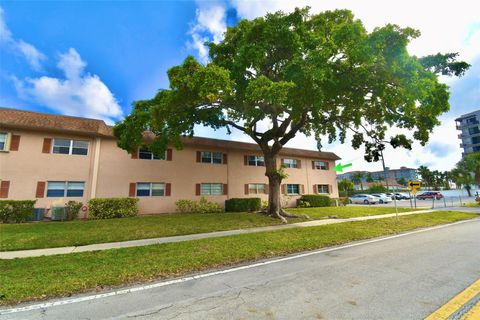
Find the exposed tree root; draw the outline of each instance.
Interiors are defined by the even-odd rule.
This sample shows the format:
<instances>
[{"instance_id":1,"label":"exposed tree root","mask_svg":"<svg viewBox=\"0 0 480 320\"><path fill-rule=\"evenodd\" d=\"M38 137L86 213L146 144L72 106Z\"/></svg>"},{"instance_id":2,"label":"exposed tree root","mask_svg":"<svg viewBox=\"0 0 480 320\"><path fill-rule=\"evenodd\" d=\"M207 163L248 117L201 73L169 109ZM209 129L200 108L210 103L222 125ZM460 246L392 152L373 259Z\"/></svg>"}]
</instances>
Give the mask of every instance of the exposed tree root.
<instances>
[{"instance_id":1,"label":"exposed tree root","mask_svg":"<svg viewBox=\"0 0 480 320\"><path fill-rule=\"evenodd\" d=\"M280 215L286 218L304 218L309 220L313 220L307 215L300 215L289 213L282 209L280 209Z\"/></svg>"}]
</instances>

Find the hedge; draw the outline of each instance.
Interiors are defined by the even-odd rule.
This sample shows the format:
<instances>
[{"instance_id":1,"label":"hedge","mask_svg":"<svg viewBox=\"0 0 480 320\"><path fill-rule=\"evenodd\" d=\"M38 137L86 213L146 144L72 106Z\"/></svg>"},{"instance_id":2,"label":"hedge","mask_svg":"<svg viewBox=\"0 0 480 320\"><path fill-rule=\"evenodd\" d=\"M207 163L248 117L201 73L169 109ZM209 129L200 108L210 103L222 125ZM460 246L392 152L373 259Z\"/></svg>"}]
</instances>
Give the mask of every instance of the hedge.
<instances>
[{"instance_id":1,"label":"hedge","mask_svg":"<svg viewBox=\"0 0 480 320\"><path fill-rule=\"evenodd\" d=\"M176 207L176 211L182 213L216 213L223 212L223 208L217 203L209 201L204 197L201 197L199 201L191 200L179 200L175 202Z\"/></svg>"},{"instance_id":2,"label":"hedge","mask_svg":"<svg viewBox=\"0 0 480 320\"><path fill-rule=\"evenodd\" d=\"M332 205L330 197L325 195L309 194L304 194L306 195L302 195L300 199L298 199L297 203L303 203L307 202L308 203L310 207L328 207Z\"/></svg>"},{"instance_id":3,"label":"hedge","mask_svg":"<svg viewBox=\"0 0 480 320\"><path fill-rule=\"evenodd\" d=\"M232 198L225 201L225 211L230 212L249 212L258 211L260 210L262 206L261 199L259 198Z\"/></svg>"},{"instance_id":4,"label":"hedge","mask_svg":"<svg viewBox=\"0 0 480 320\"><path fill-rule=\"evenodd\" d=\"M29 219L33 217L34 211L34 205L37 200L0 200L0 220L4 223L18 223L25 222Z\"/></svg>"},{"instance_id":5,"label":"hedge","mask_svg":"<svg viewBox=\"0 0 480 320\"><path fill-rule=\"evenodd\" d=\"M108 219L113 218L132 217L138 215L138 203L139 199L135 198L95 198L88 201L89 208L89 218L98 219Z\"/></svg>"}]
</instances>

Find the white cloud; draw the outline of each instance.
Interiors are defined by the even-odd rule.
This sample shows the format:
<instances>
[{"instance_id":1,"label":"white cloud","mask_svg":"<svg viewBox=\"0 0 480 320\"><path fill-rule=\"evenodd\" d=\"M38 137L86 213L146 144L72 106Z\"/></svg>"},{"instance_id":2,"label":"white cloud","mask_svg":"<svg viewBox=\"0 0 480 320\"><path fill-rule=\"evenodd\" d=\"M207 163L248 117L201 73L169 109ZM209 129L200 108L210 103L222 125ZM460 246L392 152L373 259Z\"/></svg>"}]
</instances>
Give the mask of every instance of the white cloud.
<instances>
[{"instance_id":1,"label":"white cloud","mask_svg":"<svg viewBox=\"0 0 480 320\"><path fill-rule=\"evenodd\" d=\"M196 11L196 18L194 23L190 29L189 32L192 38L187 44L190 48L197 49L200 60L205 63L208 61L208 49L204 44L205 42L210 41L217 43L223 39L224 32L226 31L226 9L224 5L218 2L206 2L198 1L199 8Z\"/></svg>"},{"instance_id":2,"label":"white cloud","mask_svg":"<svg viewBox=\"0 0 480 320\"><path fill-rule=\"evenodd\" d=\"M41 62L46 59L46 56L31 44L24 41L15 39L12 34L5 21L4 16L4 11L0 6L0 45L4 45L18 54L22 55L30 65L33 70L38 71L42 70Z\"/></svg>"},{"instance_id":3,"label":"white cloud","mask_svg":"<svg viewBox=\"0 0 480 320\"><path fill-rule=\"evenodd\" d=\"M67 52L59 56L58 68L64 72L65 78L57 78L45 76L37 78L28 78L24 80L20 80L14 77L12 79L20 97L46 106L54 110L63 114L103 119L109 123L122 116L122 110L113 94L97 75L93 75L84 72L86 64L75 49L71 48Z\"/></svg>"}]
</instances>

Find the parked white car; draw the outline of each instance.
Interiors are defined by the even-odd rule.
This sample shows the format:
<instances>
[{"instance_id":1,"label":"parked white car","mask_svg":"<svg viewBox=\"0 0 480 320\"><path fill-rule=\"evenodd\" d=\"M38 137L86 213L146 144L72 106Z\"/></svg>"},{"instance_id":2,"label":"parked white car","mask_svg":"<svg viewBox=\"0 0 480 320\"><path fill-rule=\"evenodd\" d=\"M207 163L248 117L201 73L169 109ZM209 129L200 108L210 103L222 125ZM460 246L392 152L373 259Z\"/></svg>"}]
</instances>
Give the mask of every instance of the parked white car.
<instances>
[{"instance_id":1,"label":"parked white car","mask_svg":"<svg viewBox=\"0 0 480 320\"><path fill-rule=\"evenodd\" d=\"M350 203L370 204L374 204L378 202L379 201L378 198L375 197L371 195L365 194L358 194L351 196L349 199Z\"/></svg>"},{"instance_id":2,"label":"parked white car","mask_svg":"<svg viewBox=\"0 0 480 320\"><path fill-rule=\"evenodd\" d=\"M384 203L388 203L392 202L392 198L388 196L384 193L380 193L376 194L373 194L371 195L377 198L379 203L382 204Z\"/></svg>"}]
</instances>

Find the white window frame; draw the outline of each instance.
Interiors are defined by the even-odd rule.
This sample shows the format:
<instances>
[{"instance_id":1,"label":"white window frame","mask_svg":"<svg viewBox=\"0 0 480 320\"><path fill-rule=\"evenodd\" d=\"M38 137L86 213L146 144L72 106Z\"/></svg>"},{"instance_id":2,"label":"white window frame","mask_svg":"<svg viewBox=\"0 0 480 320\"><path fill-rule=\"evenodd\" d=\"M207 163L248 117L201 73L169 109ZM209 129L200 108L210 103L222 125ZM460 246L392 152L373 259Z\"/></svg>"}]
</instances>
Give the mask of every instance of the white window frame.
<instances>
[{"instance_id":1,"label":"white window frame","mask_svg":"<svg viewBox=\"0 0 480 320\"><path fill-rule=\"evenodd\" d=\"M249 155L247 157L247 165L252 166L265 166L265 161L263 156ZM253 164L250 163L253 162Z\"/></svg>"},{"instance_id":2,"label":"white window frame","mask_svg":"<svg viewBox=\"0 0 480 320\"><path fill-rule=\"evenodd\" d=\"M283 165L287 168L298 168L298 160L296 159L284 158L283 161Z\"/></svg>"},{"instance_id":3,"label":"white window frame","mask_svg":"<svg viewBox=\"0 0 480 320\"><path fill-rule=\"evenodd\" d=\"M265 194L265 184L255 183L251 183L249 184L248 185L248 193L251 194ZM251 191L254 190L253 192Z\"/></svg>"},{"instance_id":4,"label":"white window frame","mask_svg":"<svg viewBox=\"0 0 480 320\"><path fill-rule=\"evenodd\" d=\"M136 197L142 197L140 198L147 197L162 197L166 196L166 183L160 182L137 182L136 185L136 191L135 193ZM159 188L155 190L162 190L164 194L153 194L155 184L156 186L160 186L163 188ZM148 195L138 195L138 190L144 190L148 190ZM138 185L148 185L148 189L140 189Z\"/></svg>"},{"instance_id":5,"label":"white window frame","mask_svg":"<svg viewBox=\"0 0 480 320\"><path fill-rule=\"evenodd\" d=\"M314 160L314 165L315 169L322 170L327 170L328 166L327 162L326 161L318 160ZM323 165L319 164L322 163L323 163Z\"/></svg>"},{"instance_id":6,"label":"white window frame","mask_svg":"<svg viewBox=\"0 0 480 320\"><path fill-rule=\"evenodd\" d=\"M53 198L66 198L64 197L73 198L81 198L85 196L85 182L83 181L47 181L47 184L46 197ZM48 196L48 191L50 190L63 190L63 195L61 196ZM82 190L82 195L80 196L69 196L68 194L68 190ZM56 183L60 184L63 183L63 189L54 189L49 188L50 184L51 183ZM82 184L82 188L70 188L70 184Z\"/></svg>"},{"instance_id":7,"label":"white window frame","mask_svg":"<svg viewBox=\"0 0 480 320\"><path fill-rule=\"evenodd\" d=\"M11 134L8 132L0 132L0 135L4 135L5 137L4 145L2 149L0 149L0 152L4 152L9 151L9 147L10 138Z\"/></svg>"},{"instance_id":8,"label":"white window frame","mask_svg":"<svg viewBox=\"0 0 480 320\"><path fill-rule=\"evenodd\" d=\"M300 184L286 184L286 189L287 195L299 195L301 190L300 189ZM289 187L290 186L297 186L298 190L298 192L290 192Z\"/></svg>"},{"instance_id":9,"label":"white window frame","mask_svg":"<svg viewBox=\"0 0 480 320\"><path fill-rule=\"evenodd\" d=\"M166 160L166 150L164 153L163 157L157 157L149 150L145 148L139 148L138 151L138 159L145 160ZM144 153L145 154L149 153L150 155L150 159L140 157L140 153Z\"/></svg>"},{"instance_id":10,"label":"white window frame","mask_svg":"<svg viewBox=\"0 0 480 320\"><path fill-rule=\"evenodd\" d=\"M204 151L200 151L200 163L218 164L222 164L223 162L223 153L221 152ZM220 155L220 162L213 162L214 158L217 158L218 160L218 157L214 157L214 154ZM207 159L208 157L210 161L204 161L202 160ZM207 158L206 154L210 154L209 158L208 156Z\"/></svg>"},{"instance_id":11,"label":"white window frame","mask_svg":"<svg viewBox=\"0 0 480 320\"><path fill-rule=\"evenodd\" d=\"M316 184L316 190L317 194L330 194L330 186L327 184ZM327 191L328 192L323 192L321 191L321 187L326 187Z\"/></svg>"},{"instance_id":12,"label":"white window frame","mask_svg":"<svg viewBox=\"0 0 480 320\"><path fill-rule=\"evenodd\" d=\"M84 156L88 156L89 153L90 141L86 140L69 139L61 138L53 138L52 149L52 153L54 154L73 155ZM58 139L59 140L69 141L69 151L70 152L66 153L55 152L55 143ZM80 148L76 147L74 148L81 149L85 149L87 150L86 154L74 154L73 152L74 146L74 142L83 142L87 144L87 147L85 148ZM63 147L67 147L65 146L60 146Z\"/></svg>"},{"instance_id":13,"label":"white window frame","mask_svg":"<svg viewBox=\"0 0 480 320\"><path fill-rule=\"evenodd\" d=\"M201 183L200 186L200 195L205 196L216 196L223 195L223 187L224 187L222 183ZM220 186L219 193L212 193L212 186L215 186L213 185L218 186L218 185ZM206 191L207 188L208 190L208 192L204 192Z\"/></svg>"}]
</instances>

